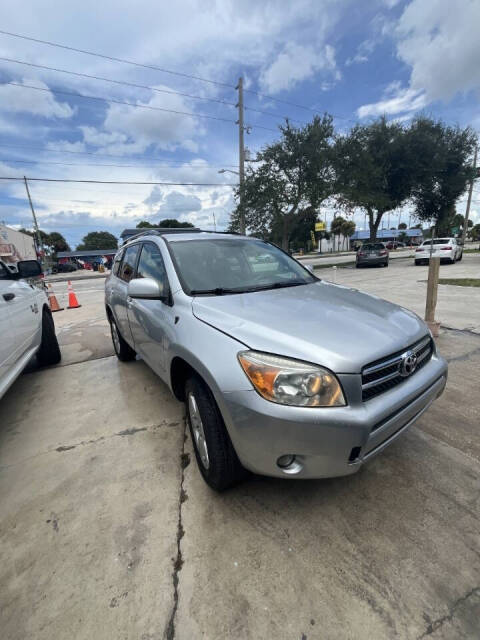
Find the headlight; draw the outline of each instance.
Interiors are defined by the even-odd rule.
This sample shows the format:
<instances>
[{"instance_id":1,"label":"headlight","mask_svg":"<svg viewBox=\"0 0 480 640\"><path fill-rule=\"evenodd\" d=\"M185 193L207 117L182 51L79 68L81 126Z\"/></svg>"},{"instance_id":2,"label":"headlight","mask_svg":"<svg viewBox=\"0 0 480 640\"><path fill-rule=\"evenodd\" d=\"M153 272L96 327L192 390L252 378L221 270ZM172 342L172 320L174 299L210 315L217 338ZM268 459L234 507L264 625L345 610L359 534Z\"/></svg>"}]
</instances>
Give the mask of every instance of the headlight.
<instances>
[{"instance_id":1,"label":"headlight","mask_svg":"<svg viewBox=\"0 0 480 640\"><path fill-rule=\"evenodd\" d=\"M257 392L266 399L273 402L286 405L316 407L345 406L346 402L340 385L334 374L321 367L296 360L262 353L254 351L239 352L238 357L241 365Z\"/></svg>"}]
</instances>

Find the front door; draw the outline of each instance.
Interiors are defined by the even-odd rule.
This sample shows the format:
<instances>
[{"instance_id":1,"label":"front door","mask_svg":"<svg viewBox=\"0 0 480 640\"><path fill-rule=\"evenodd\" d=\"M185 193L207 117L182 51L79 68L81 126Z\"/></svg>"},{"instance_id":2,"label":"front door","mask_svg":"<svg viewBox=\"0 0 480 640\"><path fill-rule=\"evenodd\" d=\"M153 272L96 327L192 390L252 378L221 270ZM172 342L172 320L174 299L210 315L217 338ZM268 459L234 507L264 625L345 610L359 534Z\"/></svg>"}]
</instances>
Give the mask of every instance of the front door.
<instances>
[{"instance_id":1,"label":"front door","mask_svg":"<svg viewBox=\"0 0 480 640\"><path fill-rule=\"evenodd\" d=\"M165 341L167 337L167 330L171 307L159 300L130 298L128 302L128 318L134 342L134 347L137 352L159 376L164 377L165 371ZM145 242L142 247L135 277L140 278L148 277L156 280L164 291L168 292L168 281L162 255L157 245L152 242Z\"/></svg>"}]
</instances>

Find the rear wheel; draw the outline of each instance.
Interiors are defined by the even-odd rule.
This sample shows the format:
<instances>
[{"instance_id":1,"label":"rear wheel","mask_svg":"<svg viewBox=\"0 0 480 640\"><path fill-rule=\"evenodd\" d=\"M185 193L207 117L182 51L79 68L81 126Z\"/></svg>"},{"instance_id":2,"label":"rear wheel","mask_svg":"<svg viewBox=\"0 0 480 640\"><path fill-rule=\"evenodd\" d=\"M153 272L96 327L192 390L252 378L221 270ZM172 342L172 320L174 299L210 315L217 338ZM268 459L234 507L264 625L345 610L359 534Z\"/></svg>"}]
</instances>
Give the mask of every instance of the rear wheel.
<instances>
[{"instance_id":1,"label":"rear wheel","mask_svg":"<svg viewBox=\"0 0 480 640\"><path fill-rule=\"evenodd\" d=\"M54 323L50 310L44 309L42 319L42 337L40 346L37 352L37 360L40 366L44 366L58 364L61 359L61 354L56 335Z\"/></svg>"},{"instance_id":2,"label":"rear wheel","mask_svg":"<svg viewBox=\"0 0 480 640\"><path fill-rule=\"evenodd\" d=\"M236 484L246 477L247 472L242 466L235 451L214 398L208 386L196 375L187 380L185 388L186 413L198 466L203 478L209 486L218 491L222 491Z\"/></svg>"},{"instance_id":3,"label":"rear wheel","mask_svg":"<svg viewBox=\"0 0 480 640\"><path fill-rule=\"evenodd\" d=\"M463 256L463 250L460 254L460 255L457 260L460 261L462 260Z\"/></svg>"},{"instance_id":4,"label":"rear wheel","mask_svg":"<svg viewBox=\"0 0 480 640\"><path fill-rule=\"evenodd\" d=\"M111 331L112 340L115 352L119 360L124 361L131 361L135 359L136 353L125 340L124 340L119 331L116 323L112 316L109 318Z\"/></svg>"},{"instance_id":5,"label":"rear wheel","mask_svg":"<svg viewBox=\"0 0 480 640\"><path fill-rule=\"evenodd\" d=\"M361 266L357 261L356 266L357 269L361 268Z\"/></svg>"},{"instance_id":6,"label":"rear wheel","mask_svg":"<svg viewBox=\"0 0 480 640\"><path fill-rule=\"evenodd\" d=\"M418 266L422 264L420 260L415 259L414 264L415 262L415 266Z\"/></svg>"}]
</instances>

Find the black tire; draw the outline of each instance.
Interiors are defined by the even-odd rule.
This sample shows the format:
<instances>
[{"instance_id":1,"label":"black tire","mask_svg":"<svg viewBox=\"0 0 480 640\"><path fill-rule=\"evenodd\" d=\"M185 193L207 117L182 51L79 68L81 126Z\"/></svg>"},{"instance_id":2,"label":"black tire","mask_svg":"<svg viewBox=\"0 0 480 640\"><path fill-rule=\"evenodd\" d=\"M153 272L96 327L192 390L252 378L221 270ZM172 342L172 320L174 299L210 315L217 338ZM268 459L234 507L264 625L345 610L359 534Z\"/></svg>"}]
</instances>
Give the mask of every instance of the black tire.
<instances>
[{"instance_id":1,"label":"black tire","mask_svg":"<svg viewBox=\"0 0 480 640\"><path fill-rule=\"evenodd\" d=\"M384 267L388 267L389 266L389 262L387 260L383 265Z\"/></svg>"},{"instance_id":2,"label":"black tire","mask_svg":"<svg viewBox=\"0 0 480 640\"><path fill-rule=\"evenodd\" d=\"M415 262L415 266L419 266L423 263L419 260L415 259L414 264Z\"/></svg>"},{"instance_id":3,"label":"black tire","mask_svg":"<svg viewBox=\"0 0 480 640\"><path fill-rule=\"evenodd\" d=\"M134 360L136 356L136 353L133 348L131 348L121 335L116 323L113 317L109 317L110 326L112 339L113 344L115 353L120 361L126 362Z\"/></svg>"},{"instance_id":4,"label":"black tire","mask_svg":"<svg viewBox=\"0 0 480 640\"><path fill-rule=\"evenodd\" d=\"M460 254L460 257L456 260L461 261L463 257L463 250Z\"/></svg>"},{"instance_id":5,"label":"black tire","mask_svg":"<svg viewBox=\"0 0 480 640\"><path fill-rule=\"evenodd\" d=\"M248 473L242 466L235 451L227 431L222 417L213 395L207 385L196 375L187 380L185 387L186 414L198 466L205 481L211 488L217 491L222 491L235 485L247 477ZM191 397L195 404L196 412L201 418L200 429L195 427L195 415ZM204 456L205 448L202 449L202 438L201 431L203 431L203 440L206 444L206 459Z\"/></svg>"},{"instance_id":6,"label":"black tire","mask_svg":"<svg viewBox=\"0 0 480 640\"><path fill-rule=\"evenodd\" d=\"M52 315L50 311L44 308L42 318L42 334L41 343L36 355L37 355L37 361L40 366L45 366L58 364L62 358L55 331L55 327Z\"/></svg>"},{"instance_id":7,"label":"black tire","mask_svg":"<svg viewBox=\"0 0 480 640\"><path fill-rule=\"evenodd\" d=\"M361 268L361 265L358 263L356 263L356 267L357 269Z\"/></svg>"}]
</instances>

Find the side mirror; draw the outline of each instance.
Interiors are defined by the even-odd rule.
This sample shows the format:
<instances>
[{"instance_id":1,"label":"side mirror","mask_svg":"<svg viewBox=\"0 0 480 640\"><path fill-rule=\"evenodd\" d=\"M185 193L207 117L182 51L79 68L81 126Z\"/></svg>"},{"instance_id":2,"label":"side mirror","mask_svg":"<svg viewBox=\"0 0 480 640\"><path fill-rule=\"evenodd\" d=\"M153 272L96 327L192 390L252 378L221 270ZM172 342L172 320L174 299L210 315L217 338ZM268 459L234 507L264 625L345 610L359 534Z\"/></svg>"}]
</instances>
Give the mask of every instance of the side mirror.
<instances>
[{"instance_id":1,"label":"side mirror","mask_svg":"<svg viewBox=\"0 0 480 640\"><path fill-rule=\"evenodd\" d=\"M165 301L168 297L168 293L163 285L152 278L136 278L131 280L128 284L127 294L132 298L147 299L160 300Z\"/></svg>"},{"instance_id":2,"label":"side mirror","mask_svg":"<svg viewBox=\"0 0 480 640\"><path fill-rule=\"evenodd\" d=\"M16 278L31 278L40 276L42 273L42 268L40 263L36 260L27 260L23 261L16 262L17 271Z\"/></svg>"}]
</instances>

